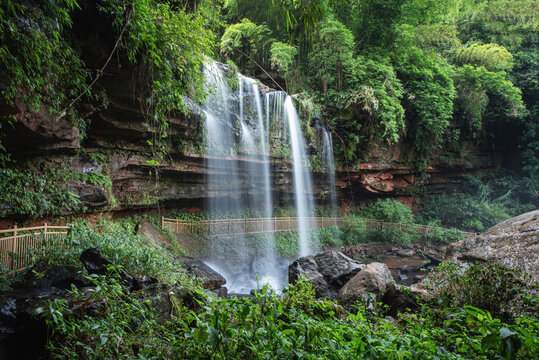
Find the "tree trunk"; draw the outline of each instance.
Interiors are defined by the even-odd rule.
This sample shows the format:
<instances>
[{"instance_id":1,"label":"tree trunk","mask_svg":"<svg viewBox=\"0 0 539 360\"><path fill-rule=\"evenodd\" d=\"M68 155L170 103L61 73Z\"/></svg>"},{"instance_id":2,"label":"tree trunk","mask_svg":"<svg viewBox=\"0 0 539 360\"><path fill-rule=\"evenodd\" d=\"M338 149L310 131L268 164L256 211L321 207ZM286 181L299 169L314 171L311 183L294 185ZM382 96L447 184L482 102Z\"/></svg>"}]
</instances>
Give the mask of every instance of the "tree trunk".
<instances>
[{"instance_id":1,"label":"tree trunk","mask_svg":"<svg viewBox=\"0 0 539 360\"><path fill-rule=\"evenodd\" d=\"M337 64L338 88L339 89L337 90L342 91L343 81L343 68L341 63L339 61Z\"/></svg>"}]
</instances>

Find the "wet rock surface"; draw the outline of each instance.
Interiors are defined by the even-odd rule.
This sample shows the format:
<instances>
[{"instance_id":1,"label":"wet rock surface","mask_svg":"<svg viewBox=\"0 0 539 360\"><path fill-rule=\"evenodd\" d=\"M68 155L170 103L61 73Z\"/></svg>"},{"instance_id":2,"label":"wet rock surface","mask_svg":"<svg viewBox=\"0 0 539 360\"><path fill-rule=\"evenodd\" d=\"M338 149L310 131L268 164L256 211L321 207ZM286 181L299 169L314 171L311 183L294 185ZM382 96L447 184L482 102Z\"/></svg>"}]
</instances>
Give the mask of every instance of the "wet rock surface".
<instances>
[{"instance_id":1,"label":"wet rock surface","mask_svg":"<svg viewBox=\"0 0 539 360\"><path fill-rule=\"evenodd\" d=\"M504 266L522 271L531 275L534 281L539 281L539 210L526 213L502 222L480 234L453 244L448 247L445 260L450 261L463 263L477 261L493 261Z\"/></svg>"},{"instance_id":2,"label":"wet rock surface","mask_svg":"<svg viewBox=\"0 0 539 360\"><path fill-rule=\"evenodd\" d=\"M340 252L334 250L330 250L318 254L314 256L308 256L300 258L293 262L289 267L288 275L289 277L289 282L294 283L301 277L303 277L312 284L317 297L326 297L331 299L335 299L341 287L345 284L355 275L363 269L365 265L352 259Z\"/></svg>"},{"instance_id":3,"label":"wet rock surface","mask_svg":"<svg viewBox=\"0 0 539 360\"><path fill-rule=\"evenodd\" d=\"M178 262L188 273L193 275L202 281L203 288L210 290L219 290L226 282L225 278L202 261L194 258L188 257L180 257L176 259ZM223 290L220 290L220 293L223 294Z\"/></svg>"},{"instance_id":4,"label":"wet rock surface","mask_svg":"<svg viewBox=\"0 0 539 360\"><path fill-rule=\"evenodd\" d=\"M75 182L68 185L70 191L78 196L80 201L80 206L93 207L101 207L109 204L109 200L106 192L103 186L90 184L82 182Z\"/></svg>"},{"instance_id":5,"label":"wet rock surface","mask_svg":"<svg viewBox=\"0 0 539 360\"><path fill-rule=\"evenodd\" d=\"M422 280L422 278L442 261L447 245L442 245L415 243L406 245L382 243L364 243L341 248L342 252L355 259L369 263L374 261L385 263L388 267L397 283L408 286Z\"/></svg>"}]
</instances>

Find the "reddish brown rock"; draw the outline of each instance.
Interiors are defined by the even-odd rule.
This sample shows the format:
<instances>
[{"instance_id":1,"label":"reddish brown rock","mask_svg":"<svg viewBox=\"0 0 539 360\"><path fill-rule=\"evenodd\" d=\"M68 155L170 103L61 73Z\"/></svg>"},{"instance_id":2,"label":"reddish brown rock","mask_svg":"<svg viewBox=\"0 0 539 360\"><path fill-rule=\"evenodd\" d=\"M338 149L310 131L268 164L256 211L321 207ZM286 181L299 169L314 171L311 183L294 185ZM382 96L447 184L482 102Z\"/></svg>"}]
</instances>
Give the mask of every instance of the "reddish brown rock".
<instances>
[{"instance_id":1,"label":"reddish brown rock","mask_svg":"<svg viewBox=\"0 0 539 360\"><path fill-rule=\"evenodd\" d=\"M38 112L30 111L22 101L17 101L14 108L9 110L10 114L4 114L4 116L14 115L16 119L11 125L3 126L2 129L4 135L2 139L2 143L10 153L18 155L35 156L49 154L73 154L77 152L80 147L80 136L79 129L74 126L68 118L57 118L52 116L47 113L47 109L43 106Z\"/></svg>"}]
</instances>

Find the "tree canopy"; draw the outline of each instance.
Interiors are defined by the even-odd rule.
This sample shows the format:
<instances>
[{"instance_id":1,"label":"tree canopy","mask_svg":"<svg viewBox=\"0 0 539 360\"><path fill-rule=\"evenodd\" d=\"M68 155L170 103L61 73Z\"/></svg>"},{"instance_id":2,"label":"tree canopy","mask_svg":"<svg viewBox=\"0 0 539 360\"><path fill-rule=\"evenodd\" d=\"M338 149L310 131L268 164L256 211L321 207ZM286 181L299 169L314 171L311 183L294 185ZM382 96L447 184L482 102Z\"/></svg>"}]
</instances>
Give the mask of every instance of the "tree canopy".
<instances>
[{"instance_id":1,"label":"tree canopy","mask_svg":"<svg viewBox=\"0 0 539 360\"><path fill-rule=\"evenodd\" d=\"M261 64L270 63L269 69L290 89L314 94L314 99L320 106L327 122L342 132L343 143L337 146L337 155L352 161L367 159L370 148L395 144L407 144L409 161L422 166L439 158L463 156L468 145L490 148L494 145L500 148L522 149L527 163L537 161L533 151L537 146L537 91L537 60L538 6L534 0L457 0L443 1L425 0L273 1L265 8L257 8L258 1L228 1L224 16L230 22L222 41L226 41L230 29L238 28L238 19L245 17L267 30L266 40L270 49L266 59L256 59ZM266 76L259 69L240 63L240 69L260 78ZM253 50L252 59L261 52ZM300 19L310 19L302 25ZM512 131L500 131L509 126ZM233 60L234 56L221 53Z\"/></svg>"},{"instance_id":2,"label":"tree canopy","mask_svg":"<svg viewBox=\"0 0 539 360\"><path fill-rule=\"evenodd\" d=\"M240 70L269 84L276 80L280 87L292 92L305 92L316 104L327 122L344 140L336 145L336 155L342 161L361 161L370 156L369 149L399 145L404 148L408 162L422 166L438 159L466 155L467 145L521 151L524 169L534 172L539 166L537 151L539 146L538 79L539 39L538 6L535 0L346 0L274 0L265 2L228 0L183 1L115 0L81 2L77 0L35 1L4 0L0 9L0 61L2 102L12 106L19 100L35 111L43 107L52 115L76 118L79 103L101 97L94 84L106 70L110 59L125 60L138 69L137 95L148 118L167 128L166 117L172 110L186 110L184 99L204 97L201 67L208 57L235 64ZM81 52L75 19L89 10L113 36L100 67L89 66Z\"/></svg>"}]
</instances>

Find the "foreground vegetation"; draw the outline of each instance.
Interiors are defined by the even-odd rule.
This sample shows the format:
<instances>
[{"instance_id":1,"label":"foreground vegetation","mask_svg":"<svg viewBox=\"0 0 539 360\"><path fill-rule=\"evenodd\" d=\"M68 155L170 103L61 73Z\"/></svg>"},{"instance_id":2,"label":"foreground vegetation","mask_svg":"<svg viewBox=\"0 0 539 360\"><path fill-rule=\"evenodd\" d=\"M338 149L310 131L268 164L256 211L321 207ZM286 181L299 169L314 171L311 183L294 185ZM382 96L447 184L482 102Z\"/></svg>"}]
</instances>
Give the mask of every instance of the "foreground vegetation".
<instances>
[{"instance_id":1,"label":"foreground vegetation","mask_svg":"<svg viewBox=\"0 0 539 360\"><path fill-rule=\"evenodd\" d=\"M45 269L47 264L76 264L81 250L87 247L98 247L119 266L131 273L158 276L160 281L172 285L160 293L161 286L130 293L115 275L117 268L111 268L107 277L88 276L92 287L84 289L73 288L65 298L52 300L35 311L35 316L45 318L49 328L48 352L51 357L60 359L83 358L107 358L270 359L320 359L531 359L539 348L539 330L537 297L529 296L530 289L517 272L480 265L466 275L439 287L438 297L425 304L420 312L400 314L397 322L383 318L385 308L381 305L375 313L369 312L361 302L349 311L330 301L316 298L309 284L302 281L286 288L282 297L263 287L250 299L218 299L204 291L173 264L170 252L156 248L149 248L143 239L133 234L131 225L108 223L102 234L89 228L88 223L75 224L72 240L62 247L50 245L38 268ZM163 296L173 305L169 315L158 310ZM468 295L460 296L467 283L479 284L468 290ZM492 285L499 289L485 302L477 301L493 291ZM488 282L494 273L498 282ZM508 303L514 310L506 313ZM480 308L488 305L490 312ZM519 311L513 317L515 305Z\"/></svg>"}]
</instances>

